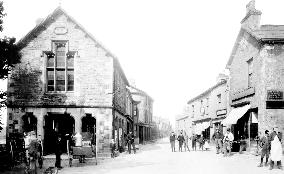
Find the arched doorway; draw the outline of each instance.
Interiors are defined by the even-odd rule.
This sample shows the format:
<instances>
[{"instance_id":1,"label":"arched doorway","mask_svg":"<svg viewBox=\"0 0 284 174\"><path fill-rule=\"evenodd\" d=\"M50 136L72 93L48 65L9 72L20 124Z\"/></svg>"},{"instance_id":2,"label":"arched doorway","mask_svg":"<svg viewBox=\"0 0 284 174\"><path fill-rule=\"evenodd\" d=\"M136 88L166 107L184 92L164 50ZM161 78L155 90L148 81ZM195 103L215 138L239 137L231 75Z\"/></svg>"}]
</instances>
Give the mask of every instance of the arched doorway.
<instances>
[{"instance_id":1,"label":"arched doorway","mask_svg":"<svg viewBox=\"0 0 284 174\"><path fill-rule=\"evenodd\" d=\"M23 120L22 128L23 132L27 132L34 131L37 133L37 119L33 114L32 112L27 112L26 114L22 116L22 122Z\"/></svg>"},{"instance_id":2,"label":"arched doorway","mask_svg":"<svg viewBox=\"0 0 284 174\"><path fill-rule=\"evenodd\" d=\"M44 119L44 153L46 154L50 154L55 153L55 145L57 137L60 136L62 139L62 146L61 148L63 153L67 152L67 139L74 133L75 125L75 121L73 117L69 114L65 113L64 114L56 113L49 113Z\"/></svg>"},{"instance_id":3,"label":"arched doorway","mask_svg":"<svg viewBox=\"0 0 284 174\"><path fill-rule=\"evenodd\" d=\"M96 146L96 119L94 116L93 118L91 114L86 114L86 116L82 117L82 133L83 133L87 132L91 134L92 138L91 140L93 145L94 143Z\"/></svg>"}]
</instances>

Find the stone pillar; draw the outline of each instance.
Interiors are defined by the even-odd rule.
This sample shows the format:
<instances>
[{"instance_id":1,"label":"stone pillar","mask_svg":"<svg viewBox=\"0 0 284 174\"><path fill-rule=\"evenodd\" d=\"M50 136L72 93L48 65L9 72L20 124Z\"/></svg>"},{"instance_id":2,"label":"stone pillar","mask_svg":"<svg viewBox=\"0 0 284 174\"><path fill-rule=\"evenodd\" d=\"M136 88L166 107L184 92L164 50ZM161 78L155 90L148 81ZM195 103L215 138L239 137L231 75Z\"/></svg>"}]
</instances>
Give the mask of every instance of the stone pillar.
<instances>
[{"instance_id":1,"label":"stone pillar","mask_svg":"<svg viewBox=\"0 0 284 174\"><path fill-rule=\"evenodd\" d=\"M99 158L110 158L111 156L110 143L111 137L112 139L111 133L112 135L112 122L113 118L112 111L111 109L102 109L98 115L97 120L97 146L98 144L97 151L98 151L97 154Z\"/></svg>"},{"instance_id":2,"label":"stone pillar","mask_svg":"<svg viewBox=\"0 0 284 174\"><path fill-rule=\"evenodd\" d=\"M81 134L82 126L82 122L81 117L82 119L81 115L79 116L74 116L75 122L75 133L80 132Z\"/></svg>"}]
</instances>

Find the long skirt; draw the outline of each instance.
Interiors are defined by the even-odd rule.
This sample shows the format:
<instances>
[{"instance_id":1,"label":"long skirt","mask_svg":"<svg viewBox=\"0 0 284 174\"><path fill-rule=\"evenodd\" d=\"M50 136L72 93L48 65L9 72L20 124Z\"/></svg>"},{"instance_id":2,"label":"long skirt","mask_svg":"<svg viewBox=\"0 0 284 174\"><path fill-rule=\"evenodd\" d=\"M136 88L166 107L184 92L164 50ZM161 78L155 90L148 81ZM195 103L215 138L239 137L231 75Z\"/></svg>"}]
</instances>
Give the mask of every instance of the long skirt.
<instances>
[{"instance_id":1,"label":"long skirt","mask_svg":"<svg viewBox=\"0 0 284 174\"><path fill-rule=\"evenodd\" d=\"M281 161L282 155L282 147L281 143L276 135L274 139L271 143L271 160L274 161Z\"/></svg>"}]
</instances>

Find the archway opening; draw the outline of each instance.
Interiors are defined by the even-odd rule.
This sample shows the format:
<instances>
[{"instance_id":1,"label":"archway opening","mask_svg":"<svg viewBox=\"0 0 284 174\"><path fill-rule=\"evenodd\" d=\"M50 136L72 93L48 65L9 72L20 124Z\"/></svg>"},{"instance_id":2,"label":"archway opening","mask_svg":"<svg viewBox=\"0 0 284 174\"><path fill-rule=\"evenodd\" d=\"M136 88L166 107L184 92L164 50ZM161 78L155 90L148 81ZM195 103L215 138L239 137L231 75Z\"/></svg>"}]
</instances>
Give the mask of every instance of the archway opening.
<instances>
[{"instance_id":1,"label":"archway opening","mask_svg":"<svg viewBox=\"0 0 284 174\"><path fill-rule=\"evenodd\" d=\"M91 114L85 114L87 115L82 118L82 133L89 133L91 136L91 143L95 145L96 145L96 119L94 116L93 118Z\"/></svg>"},{"instance_id":2,"label":"archway opening","mask_svg":"<svg viewBox=\"0 0 284 174\"><path fill-rule=\"evenodd\" d=\"M23 132L26 132L35 131L36 134L37 132L37 119L33 114L32 112L27 112L26 114L22 116L22 122L23 120L22 128Z\"/></svg>"},{"instance_id":3,"label":"archway opening","mask_svg":"<svg viewBox=\"0 0 284 174\"><path fill-rule=\"evenodd\" d=\"M61 147L60 147L63 153L67 153L67 141L74 132L75 126L75 121L73 117L69 114L63 113L64 114L58 113L49 113L47 114L49 115L45 116L44 129L44 153L47 154L51 154L55 153L55 149L57 148L55 145L58 136L60 136L62 140Z\"/></svg>"}]
</instances>

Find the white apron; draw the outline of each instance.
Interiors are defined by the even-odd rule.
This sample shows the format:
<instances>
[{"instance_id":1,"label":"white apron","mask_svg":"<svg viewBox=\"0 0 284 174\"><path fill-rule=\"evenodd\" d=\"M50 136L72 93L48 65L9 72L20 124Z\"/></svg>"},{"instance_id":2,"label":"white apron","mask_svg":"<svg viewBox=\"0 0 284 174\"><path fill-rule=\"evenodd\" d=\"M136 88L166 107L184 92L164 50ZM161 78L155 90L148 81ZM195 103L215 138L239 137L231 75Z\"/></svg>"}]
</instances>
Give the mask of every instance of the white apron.
<instances>
[{"instance_id":1,"label":"white apron","mask_svg":"<svg viewBox=\"0 0 284 174\"><path fill-rule=\"evenodd\" d=\"M271 143L271 160L274 161L281 161L282 155L282 148L280 140L279 142L278 136L275 136L273 141Z\"/></svg>"}]
</instances>

